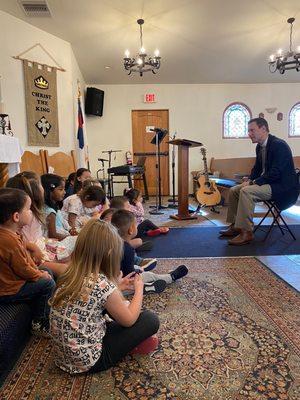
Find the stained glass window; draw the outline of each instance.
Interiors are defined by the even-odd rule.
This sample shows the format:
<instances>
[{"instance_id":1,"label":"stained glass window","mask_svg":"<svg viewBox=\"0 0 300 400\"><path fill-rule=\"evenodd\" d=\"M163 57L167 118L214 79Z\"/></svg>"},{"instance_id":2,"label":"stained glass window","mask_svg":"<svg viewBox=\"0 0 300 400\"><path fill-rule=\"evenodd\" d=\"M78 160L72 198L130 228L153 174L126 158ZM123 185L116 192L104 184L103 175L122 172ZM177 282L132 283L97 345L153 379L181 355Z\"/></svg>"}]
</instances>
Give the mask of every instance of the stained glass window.
<instances>
[{"instance_id":1,"label":"stained glass window","mask_svg":"<svg viewBox=\"0 0 300 400\"><path fill-rule=\"evenodd\" d=\"M300 103L296 103L292 108L289 115L289 136L300 136Z\"/></svg>"},{"instance_id":2,"label":"stained glass window","mask_svg":"<svg viewBox=\"0 0 300 400\"><path fill-rule=\"evenodd\" d=\"M248 137L248 123L251 118L251 112L249 108L245 104L239 103L233 103L228 106L225 110L223 116L223 137L228 138L243 138Z\"/></svg>"}]
</instances>

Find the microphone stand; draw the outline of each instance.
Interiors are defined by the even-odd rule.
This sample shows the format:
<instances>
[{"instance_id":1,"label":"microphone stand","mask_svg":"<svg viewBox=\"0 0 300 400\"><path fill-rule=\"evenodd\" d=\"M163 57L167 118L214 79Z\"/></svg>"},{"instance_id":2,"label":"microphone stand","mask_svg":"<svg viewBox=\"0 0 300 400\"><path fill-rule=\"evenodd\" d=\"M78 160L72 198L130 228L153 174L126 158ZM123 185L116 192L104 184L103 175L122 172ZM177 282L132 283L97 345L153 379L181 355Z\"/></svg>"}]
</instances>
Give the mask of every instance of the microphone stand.
<instances>
[{"instance_id":1,"label":"microphone stand","mask_svg":"<svg viewBox=\"0 0 300 400\"><path fill-rule=\"evenodd\" d=\"M154 210L150 211L149 210L149 214L154 215L160 215L164 213L158 210L161 206L162 205L158 203L161 203L160 177L160 171L159 152L159 145L158 136L158 132L156 129L155 134L156 154L156 203L154 207Z\"/></svg>"},{"instance_id":2,"label":"microphone stand","mask_svg":"<svg viewBox=\"0 0 300 400\"><path fill-rule=\"evenodd\" d=\"M103 183L103 185L102 185L106 195L108 195L107 191L106 190L106 183L108 186L108 190L109 188L109 182L110 181L106 180L105 173L104 163L109 161L105 159L98 158L98 160L101 164L101 168L98 169L96 173L98 179L100 183ZM99 178L99 173L102 172L102 180L100 176Z\"/></svg>"},{"instance_id":3,"label":"microphone stand","mask_svg":"<svg viewBox=\"0 0 300 400\"><path fill-rule=\"evenodd\" d=\"M176 203L175 194L175 145L172 145L172 165L171 163L172 171L172 198L167 200L172 203L168 204L168 208L174 208L174 209L178 208L178 204ZM176 131L173 136L169 138L172 140L174 140L176 136Z\"/></svg>"},{"instance_id":4,"label":"microphone stand","mask_svg":"<svg viewBox=\"0 0 300 400\"><path fill-rule=\"evenodd\" d=\"M109 162L108 169L112 168L111 167L112 153L122 152L122 150L109 150L107 151L102 151L102 153L107 153L108 155L108 164ZM108 190L109 196L110 198L114 196L112 184L112 178L110 173L108 173Z\"/></svg>"}]
</instances>

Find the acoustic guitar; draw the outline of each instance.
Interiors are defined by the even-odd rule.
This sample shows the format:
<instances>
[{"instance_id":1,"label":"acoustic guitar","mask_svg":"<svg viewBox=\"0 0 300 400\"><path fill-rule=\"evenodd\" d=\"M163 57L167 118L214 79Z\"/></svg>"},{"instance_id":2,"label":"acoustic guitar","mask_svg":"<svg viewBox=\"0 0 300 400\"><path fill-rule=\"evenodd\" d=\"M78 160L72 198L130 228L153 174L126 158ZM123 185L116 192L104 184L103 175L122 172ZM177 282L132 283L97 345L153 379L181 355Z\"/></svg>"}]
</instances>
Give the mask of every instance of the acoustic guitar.
<instances>
[{"instance_id":1,"label":"acoustic guitar","mask_svg":"<svg viewBox=\"0 0 300 400\"><path fill-rule=\"evenodd\" d=\"M221 199L221 195L219 191L216 186L216 182L209 180L208 169L207 164L206 153L206 149L202 147L201 152L203 157L204 167L204 174L200 175L198 179L199 188L196 193L196 198L201 206L214 206L220 203Z\"/></svg>"}]
</instances>

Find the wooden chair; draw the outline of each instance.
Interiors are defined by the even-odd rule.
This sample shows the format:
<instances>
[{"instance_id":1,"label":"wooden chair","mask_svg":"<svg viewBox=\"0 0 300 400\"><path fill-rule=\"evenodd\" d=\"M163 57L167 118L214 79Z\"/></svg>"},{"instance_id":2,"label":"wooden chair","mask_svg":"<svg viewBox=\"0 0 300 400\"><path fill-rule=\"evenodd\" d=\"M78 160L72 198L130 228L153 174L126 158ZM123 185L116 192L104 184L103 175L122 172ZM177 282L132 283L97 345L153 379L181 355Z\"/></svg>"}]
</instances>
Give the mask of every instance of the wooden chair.
<instances>
[{"instance_id":1,"label":"wooden chair","mask_svg":"<svg viewBox=\"0 0 300 400\"><path fill-rule=\"evenodd\" d=\"M44 152L43 150L39 150L38 154L33 153L29 151L25 151L21 159L21 161L20 168L21 172L26 171L32 171L38 174L38 175L42 175L47 172L45 157Z\"/></svg>"},{"instance_id":2,"label":"wooden chair","mask_svg":"<svg viewBox=\"0 0 300 400\"><path fill-rule=\"evenodd\" d=\"M62 152L58 152L52 155L49 155L48 150L44 151L46 163L46 169L48 173L51 166L54 170L53 173L61 176L67 178L70 173L75 172L76 172L77 168L76 163L75 152L76 151L72 150L69 156L68 154Z\"/></svg>"}]
</instances>

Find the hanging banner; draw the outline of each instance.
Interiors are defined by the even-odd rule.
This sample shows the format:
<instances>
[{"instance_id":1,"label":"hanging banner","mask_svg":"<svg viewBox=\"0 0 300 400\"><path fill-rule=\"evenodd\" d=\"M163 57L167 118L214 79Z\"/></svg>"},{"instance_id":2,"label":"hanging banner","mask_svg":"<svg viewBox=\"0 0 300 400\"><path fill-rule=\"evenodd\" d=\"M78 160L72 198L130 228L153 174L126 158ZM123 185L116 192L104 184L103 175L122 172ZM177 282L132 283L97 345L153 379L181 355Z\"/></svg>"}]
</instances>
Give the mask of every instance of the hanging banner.
<instances>
[{"instance_id":1,"label":"hanging banner","mask_svg":"<svg viewBox=\"0 0 300 400\"><path fill-rule=\"evenodd\" d=\"M58 113L57 108L57 83L56 68L52 68L35 63L23 60L24 75L25 81L25 97L27 118L28 146L59 147Z\"/></svg>"}]
</instances>

